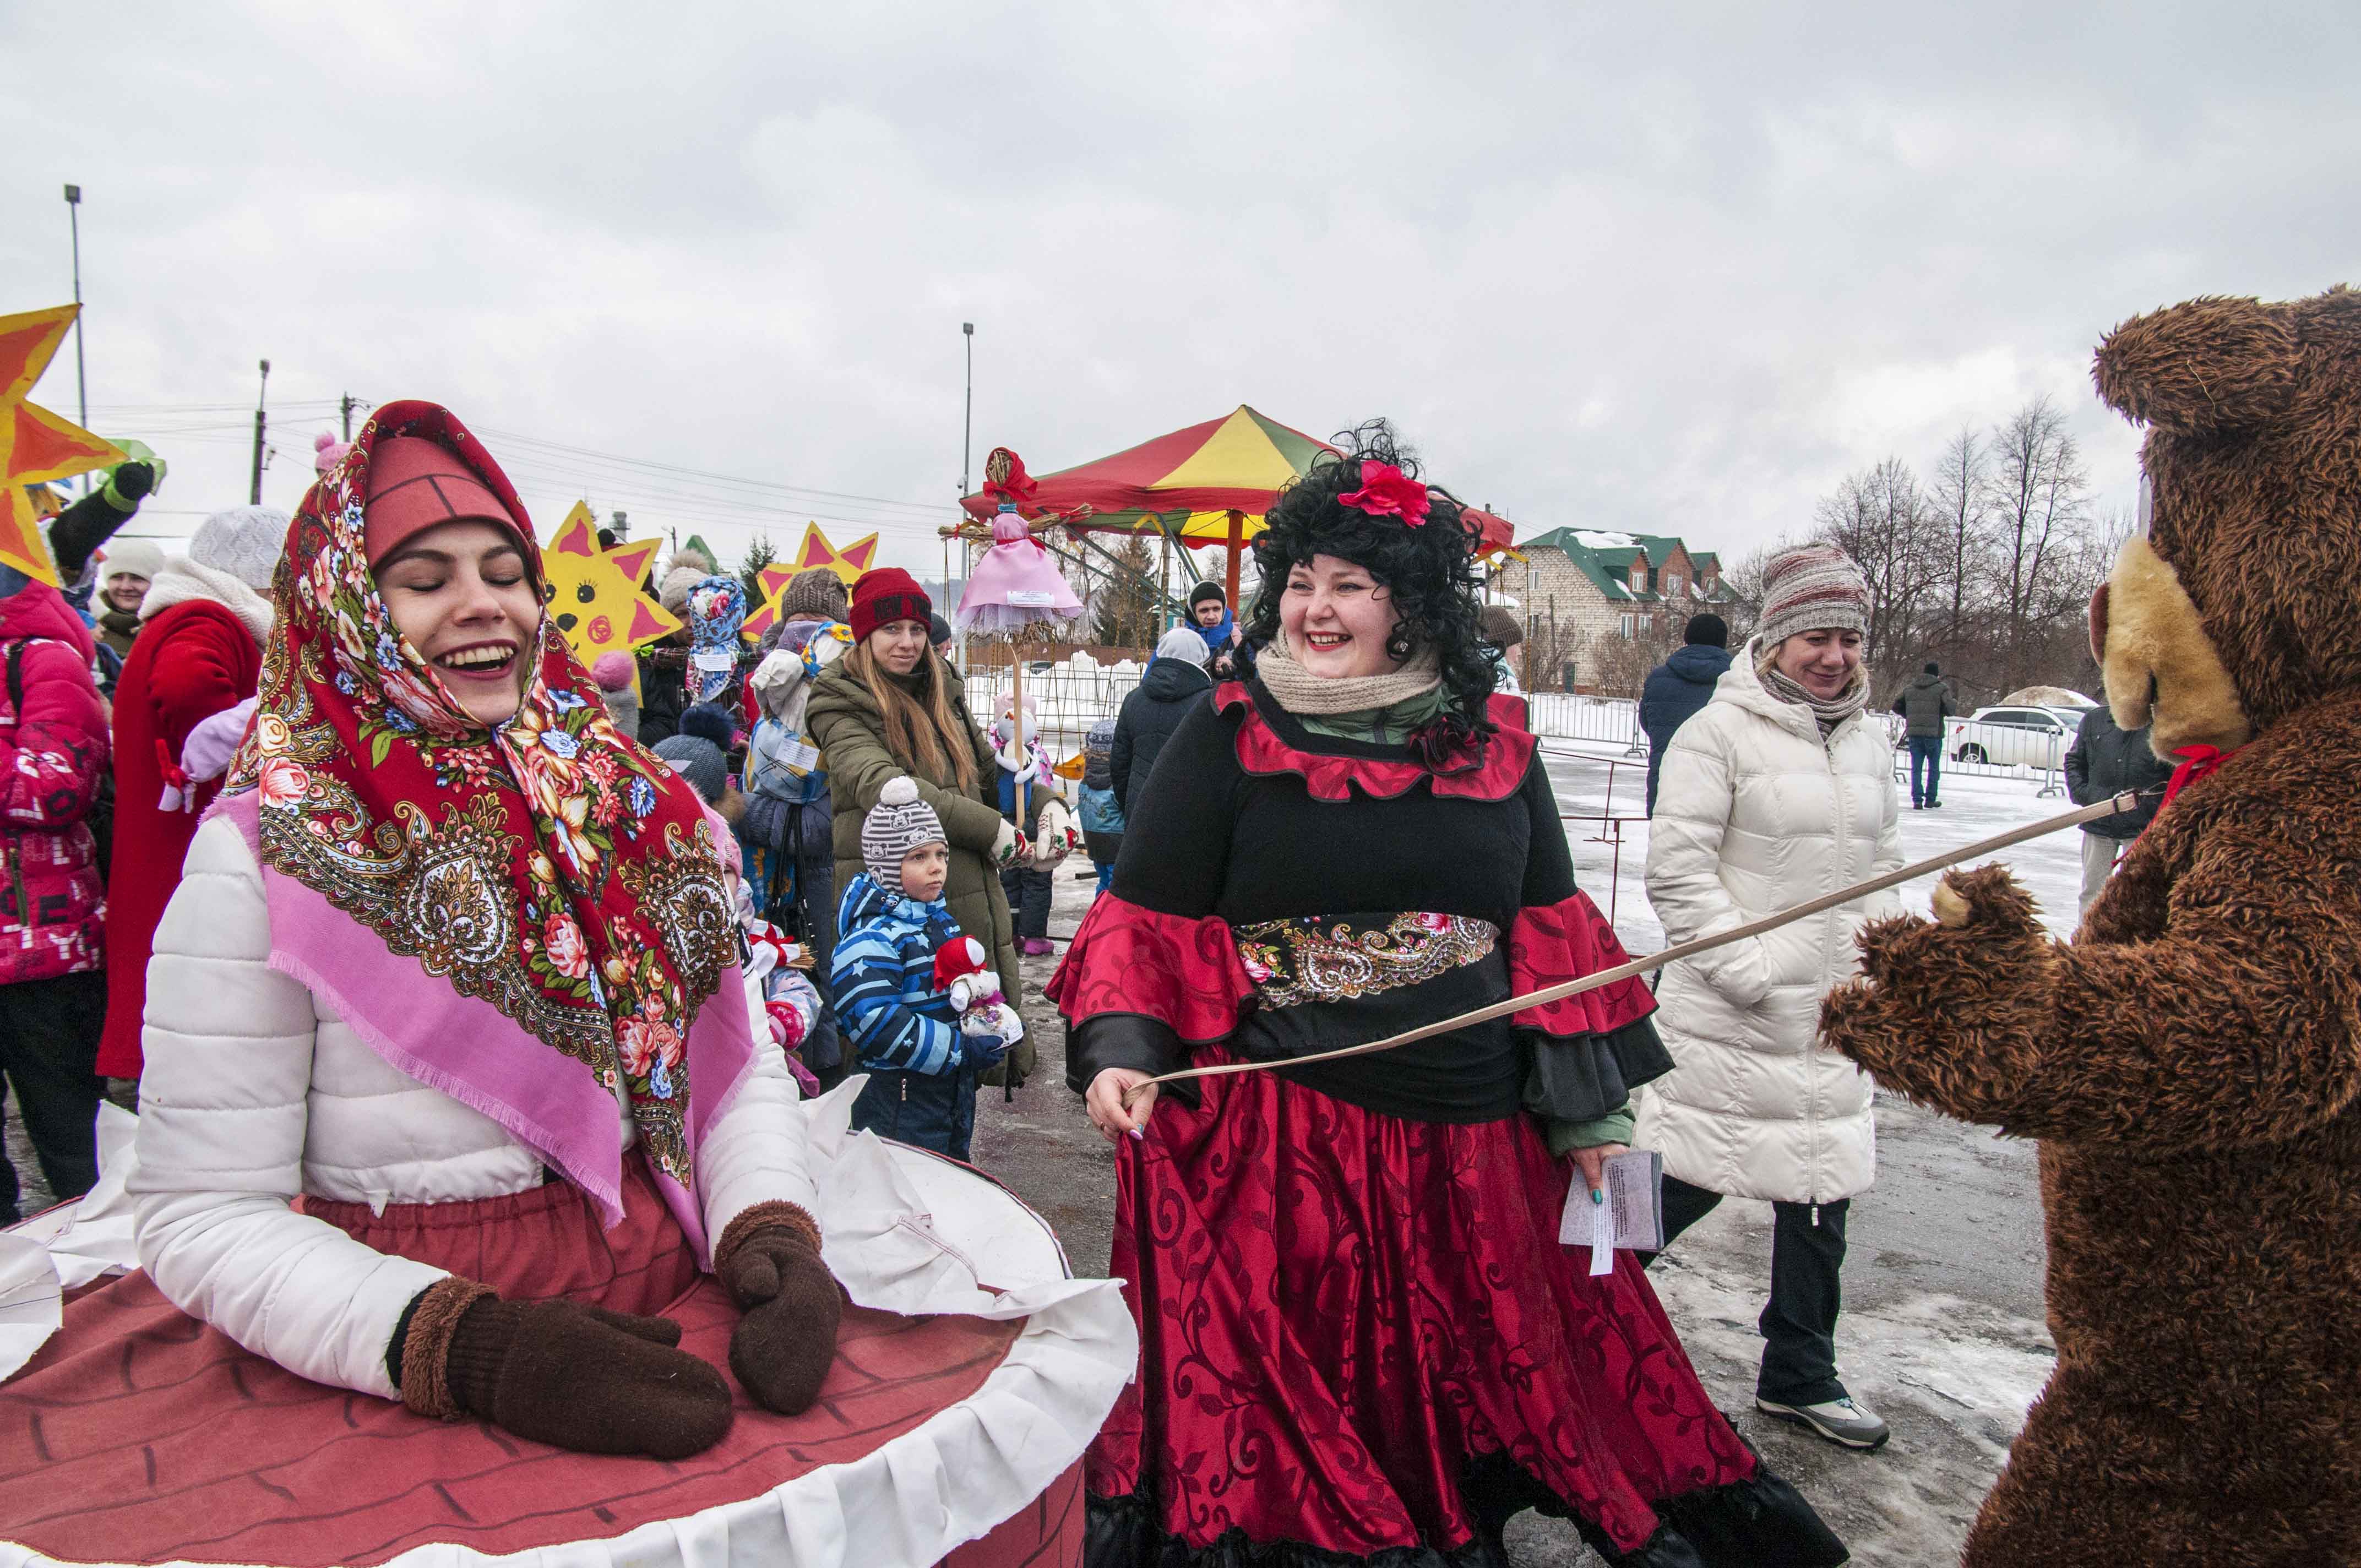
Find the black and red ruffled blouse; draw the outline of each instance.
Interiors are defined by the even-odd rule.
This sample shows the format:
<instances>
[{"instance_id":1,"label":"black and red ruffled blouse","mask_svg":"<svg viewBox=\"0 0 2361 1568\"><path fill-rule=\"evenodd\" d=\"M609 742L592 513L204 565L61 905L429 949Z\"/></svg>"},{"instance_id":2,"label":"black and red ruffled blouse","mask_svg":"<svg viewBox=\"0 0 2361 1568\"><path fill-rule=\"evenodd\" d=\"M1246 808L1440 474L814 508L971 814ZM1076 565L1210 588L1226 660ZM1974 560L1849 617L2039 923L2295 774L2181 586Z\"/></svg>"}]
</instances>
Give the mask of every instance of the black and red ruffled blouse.
<instances>
[{"instance_id":1,"label":"black and red ruffled blouse","mask_svg":"<svg viewBox=\"0 0 2361 1568\"><path fill-rule=\"evenodd\" d=\"M1548 776L1514 698L1494 697L1491 731L1474 760L1311 733L1252 680L1225 683L1173 733L1130 817L1111 890L1096 899L1046 992L1068 1021L1068 1081L1078 1092L1108 1066L1160 1073L1186 1065L1193 1047L1216 1041L1247 1058L1283 1059L1372 1040L1625 961L1626 954L1603 916L1577 887ZM1583 995L1386 1052L1279 1071L1294 1082L1370 1110L1423 1123L1499 1121L1523 1107L1565 1122L1589 1122L1622 1107L1631 1089L1671 1068L1653 1025L1653 995L1633 978Z\"/></svg>"}]
</instances>

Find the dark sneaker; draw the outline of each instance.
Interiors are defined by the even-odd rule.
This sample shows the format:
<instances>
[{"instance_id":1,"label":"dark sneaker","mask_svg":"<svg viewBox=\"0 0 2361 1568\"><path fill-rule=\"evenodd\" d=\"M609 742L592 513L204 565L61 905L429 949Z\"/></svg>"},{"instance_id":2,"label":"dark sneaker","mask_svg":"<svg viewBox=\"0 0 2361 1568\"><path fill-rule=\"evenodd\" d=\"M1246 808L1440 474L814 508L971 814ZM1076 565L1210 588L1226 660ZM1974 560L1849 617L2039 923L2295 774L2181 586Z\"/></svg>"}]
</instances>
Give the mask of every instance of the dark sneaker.
<instances>
[{"instance_id":1,"label":"dark sneaker","mask_svg":"<svg viewBox=\"0 0 2361 1568\"><path fill-rule=\"evenodd\" d=\"M1884 1444L1891 1434L1887 1424L1850 1395L1818 1404L1798 1406L1777 1403L1757 1396L1757 1409L1774 1418L1805 1427L1830 1442L1859 1450L1873 1450Z\"/></svg>"}]
</instances>

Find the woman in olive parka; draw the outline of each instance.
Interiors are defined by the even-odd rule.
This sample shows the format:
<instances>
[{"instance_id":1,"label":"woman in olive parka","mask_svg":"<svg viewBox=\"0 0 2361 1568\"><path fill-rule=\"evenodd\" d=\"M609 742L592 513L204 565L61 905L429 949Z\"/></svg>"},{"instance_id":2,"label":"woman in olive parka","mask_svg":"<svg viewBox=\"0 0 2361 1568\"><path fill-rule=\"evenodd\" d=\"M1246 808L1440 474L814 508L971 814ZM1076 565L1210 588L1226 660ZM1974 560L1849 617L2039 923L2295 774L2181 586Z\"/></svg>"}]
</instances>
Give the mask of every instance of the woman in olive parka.
<instances>
[{"instance_id":1,"label":"woman in olive parka","mask_svg":"<svg viewBox=\"0 0 2361 1568\"><path fill-rule=\"evenodd\" d=\"M997 872L1018 852L1016 832L987 797L997 783L992 748L965 705L962 677L929 645L930 600L911 576L896 567L862 574L853 587L849 620L855 646L817 680L807 707L807 731L825 757L835 803L833 832L838 887L848 887L862 869L861 826L889 779L909 776L942 823L951 850L944 897L962 933L986 943L1005 995L1013 1005L1020 994L1014 927Z\"/></svg>"}]
</instances>

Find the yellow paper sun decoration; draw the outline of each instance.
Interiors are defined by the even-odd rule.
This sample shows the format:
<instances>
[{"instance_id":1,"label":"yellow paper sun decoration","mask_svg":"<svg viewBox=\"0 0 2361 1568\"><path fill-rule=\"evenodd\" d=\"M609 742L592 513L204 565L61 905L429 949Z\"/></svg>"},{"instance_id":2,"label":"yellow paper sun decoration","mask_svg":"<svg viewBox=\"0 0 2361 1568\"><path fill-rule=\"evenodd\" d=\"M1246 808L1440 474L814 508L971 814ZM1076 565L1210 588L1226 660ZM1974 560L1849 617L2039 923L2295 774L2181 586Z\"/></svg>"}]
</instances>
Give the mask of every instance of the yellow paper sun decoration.
<instances>
[{"instance_id":1,"label":"yellow paper sun decoration","mask_svg":"<svg viewBox=\"0 0 2361 1568\"><path fill-rule=\"evenodd\" d=\"M128 455L113 444L26 400L81 309L75 304L0 317L0 562L55 586L59 576L38 525L39 513L26 487L122 463Z\"/></svg>"},{"instance_id":2,"label":"yellow paper sun decoration","mask_svg":"<svg viewBox=\"0 0 2361 1568\"><path fill-rule=\"evenodd\" d=\"M609 651L630 652L677 630L683 623L640 587L660 539L627 543L603 552L599 547L594 517L586 503L577 502L560 524L543 554L549 608L575 653L586 668Z\"/></svg>"}]
</instances>

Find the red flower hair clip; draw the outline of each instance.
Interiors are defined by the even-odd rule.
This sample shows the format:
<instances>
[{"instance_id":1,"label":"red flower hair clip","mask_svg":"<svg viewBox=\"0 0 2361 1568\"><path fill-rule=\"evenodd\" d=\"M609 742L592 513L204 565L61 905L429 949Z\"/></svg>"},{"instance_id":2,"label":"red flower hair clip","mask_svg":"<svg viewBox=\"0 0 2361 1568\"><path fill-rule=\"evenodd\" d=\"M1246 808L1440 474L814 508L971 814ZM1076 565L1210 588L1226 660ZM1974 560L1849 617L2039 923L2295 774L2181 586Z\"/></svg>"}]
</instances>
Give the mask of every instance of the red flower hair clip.
<instances>
[{"instance_id":1,"label":"red flower hair clip","mask_svg":"<svg viewBox=\"0 0 2361 1568\"><path fill-rule=\"evenodd\" d=\"M1421 527L1427 520L1430 509L1428 487L1404 475L1395 465L1366 459L1360 465L1361 488L1340 495L1338 502L1373 516L1392 515L1400 518L1407 527Z\"/></svg>"}]
</instances>

